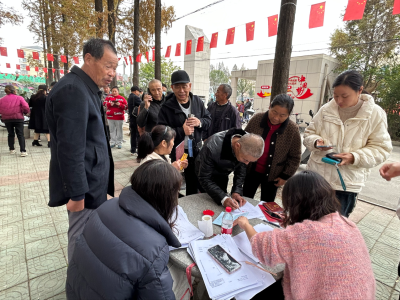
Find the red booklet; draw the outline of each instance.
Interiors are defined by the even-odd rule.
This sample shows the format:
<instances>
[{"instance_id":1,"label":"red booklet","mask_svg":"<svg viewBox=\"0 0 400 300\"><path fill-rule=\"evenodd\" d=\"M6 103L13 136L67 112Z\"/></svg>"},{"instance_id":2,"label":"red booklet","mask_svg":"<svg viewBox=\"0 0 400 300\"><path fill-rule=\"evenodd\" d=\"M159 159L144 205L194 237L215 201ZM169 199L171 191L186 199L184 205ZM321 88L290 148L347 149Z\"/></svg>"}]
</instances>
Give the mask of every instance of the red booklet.
<instances>
[{"instance_id":1,"label":"red booklet","mask_svg":"<svg viewBox=\"0 0 400 300\"><path fill-rule=\"evenodd\" d=\"M182 141L176 148L176 160L180 160L184 153L184 141Z\"/></svg>"},{"instance_id":2,"label":"red booklet","mask_svg":"<svg viewBox=\"0 0 400 300\"><path fill-rule=\"evenodd\" d=\"M283 212L283 208L279 206L276 202L264 202L263 205L270 211L275 213L279 213Z\"/></svg>"}]
</instances>

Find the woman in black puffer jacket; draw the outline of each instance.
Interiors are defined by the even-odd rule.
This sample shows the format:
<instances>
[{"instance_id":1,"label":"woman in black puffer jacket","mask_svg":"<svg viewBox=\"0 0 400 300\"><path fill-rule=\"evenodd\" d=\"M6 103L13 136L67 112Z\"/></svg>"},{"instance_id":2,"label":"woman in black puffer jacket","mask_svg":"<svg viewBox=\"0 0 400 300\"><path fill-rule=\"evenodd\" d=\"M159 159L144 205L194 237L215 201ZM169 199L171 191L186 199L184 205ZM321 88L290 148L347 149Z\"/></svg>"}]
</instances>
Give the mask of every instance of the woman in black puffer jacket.
<instances>
[{"instance_id":1,"label":"woman in black puffer jacket","mask_svg":"<svg viewBox=\"0 0 400 300\"><path fill-rule=\"evenodd\" d=\"M180 243L171 230L175 220L171 220L172 215L176 211L178 196L182 178L179 172L169 164L162 160L151 160L138 167L131 179L132 186L125 187L119 197L107 201L91 214L81 235L77 238L74 251L67 272L66 292L68 300L77 299L176 299L172 290L173 281L167 266L169 258L169 246L180 247Z\"/></svg>"},{"instance_id":2,"label":"woman in black puffer jacket","mask_svg":"<svg viewBox=\"0 0 400 300\"><path fill-rule=\"evenodd\" d=\"M48 89L46 85L39 85L38 92L30 98L29 102L29 106L32 108L28 128L30 129L34 129L35 134L34 135L34 141L32 142L32 146L43 146L39 142L39 138L41 133L45 133L48 143L48 147L50 147L50 137L49 130L47 122L45 115L45 106L47 94Z\"/></svg>"}]
</instances>

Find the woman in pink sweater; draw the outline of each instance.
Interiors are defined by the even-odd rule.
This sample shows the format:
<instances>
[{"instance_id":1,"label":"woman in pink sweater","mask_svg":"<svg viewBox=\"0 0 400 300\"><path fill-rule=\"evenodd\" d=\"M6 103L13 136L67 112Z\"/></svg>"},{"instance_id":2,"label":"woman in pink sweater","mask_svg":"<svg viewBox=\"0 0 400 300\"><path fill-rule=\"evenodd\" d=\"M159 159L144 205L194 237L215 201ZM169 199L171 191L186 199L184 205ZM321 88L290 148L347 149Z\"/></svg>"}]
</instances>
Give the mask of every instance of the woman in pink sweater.
<instances>
[{"instance_id":1,"label":"woman in pink sweater","mask_svg":"<svg viewBox=\"0 0 400 300\"><path fill-rule=\"evenodd\" d=\"M16 91L14 86L10 85L5 85L5 91L7 95L0 99L0 112L2 121L5 123L8 133L8 143L10 154L15 154L15 133L16 133L20 147L21 156L26 158L27 154L25 144L25 140L23 132L24 130L24 114L28 114L30 110L28 103L24 99L23 97L16 95Z\"/></svg>"},{"instance_id":2,"label":"woman in pink sweater","mask_svg":"<svg viewBox=\"0 0 400 300\"><path fill-rule=\"evenodd\" d=\"M360 232L354 223L338 213L340 206L334 191L326 180L319 174L309 171L303 171L289 179L285 185L282 195L282 200L284 211L283 216L282 230L278 229L268 232L257 233L245 217L238 218L235 223L245 230L253 248L253 253L264 265L273 266L282 263L286 264L282 283L284 299L309 300L345 299L364 300L375 299L375 281L367 248ZM257 295L252 299L283 299L282 291L278 282Z\"/></svg>"}]
</instances>

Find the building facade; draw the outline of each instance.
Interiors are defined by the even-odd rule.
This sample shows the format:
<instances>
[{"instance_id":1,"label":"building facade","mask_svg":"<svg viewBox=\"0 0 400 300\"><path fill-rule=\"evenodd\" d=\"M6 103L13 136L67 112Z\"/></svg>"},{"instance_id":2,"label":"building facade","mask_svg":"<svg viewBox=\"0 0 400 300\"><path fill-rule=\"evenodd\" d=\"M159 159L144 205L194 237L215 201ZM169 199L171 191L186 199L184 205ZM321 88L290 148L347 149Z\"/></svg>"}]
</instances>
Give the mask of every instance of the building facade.
<instances>
[{"instance_id":1,"label":"building facade","mask_svg":"<svg viewBox=\"0 0 400 300\"><path fill-rule=\"evenodd\" d=\"M293 114L298 114L298 118L303 120L302 127L306 126L304 122L309 122L312 118L308 115L310 110L317 112L322 105L327 102L329 98L333 96L332 84L337 75L335 71L339 63L333 57L323 54L313 55L294 57L291 59L289 75L288 90L288 94L294 99L295 103ZM254 70L233 71L231 75L231 80L233 92L231 99L236 99L237 95L237 82L239 78L254 80L256 83L256 93L253 107L256 113L267 111L269 107L272 84L273 66L274 60L258 61L258 68Z\"/></svg>"},{"instance_id":2,"label":"building facade","mask_svg":"<svg viewBox=\"0 0 400 300\"><path fill-rule=\"evenodd\" d=\"M209 77L210 69L210 42L204 33L202 29L191 26L186 25L185 30L185 44L181 48L185 51L181 53L184 57L184 69L188 74L191 80L192 86L192 93L199 96L203 101L206 104L209 97L210 81ZM203 51L196 52L198 40L201 36L204 40L203 45ZM191 40L191 54L186 55L186 41L188 41Z\"/></svg>"}]
</instances>

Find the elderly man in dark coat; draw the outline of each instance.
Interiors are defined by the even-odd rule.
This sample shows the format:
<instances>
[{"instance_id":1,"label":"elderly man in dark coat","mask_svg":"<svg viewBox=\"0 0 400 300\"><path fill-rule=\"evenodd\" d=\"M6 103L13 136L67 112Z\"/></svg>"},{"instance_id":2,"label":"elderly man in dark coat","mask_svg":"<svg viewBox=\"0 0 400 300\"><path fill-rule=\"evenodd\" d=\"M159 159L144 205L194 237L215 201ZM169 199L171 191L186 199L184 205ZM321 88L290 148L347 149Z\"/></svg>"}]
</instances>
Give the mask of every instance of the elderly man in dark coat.
<instances>
[{"instance_id":1,"label":"elderly man in dark coat","mask_svg":"<svg viewBox=\"0 0 400 300\"><path fill-rule=\"evenodd\" d=\"M247 134L244 130L232 128L233 129L215 134L208 139L196 159L195 167L197 176L200 184L204 192L208 193L217 204L236 209L247 202L242 198L243 192L243 186L246 174L246 165L257 160L262 155L264 148L264 143L261 137L253 134ZM234 171L233 185L230 196L227 192L227 188L229 179L228 175Z\"/></svg>"},{"instance_id":2,"label":"elderly man in dark coat","mask_svg":"<svg viewBox=\"0 0 400 300\"><path fill-rule=\"evenodd\" d=\"M239 113L237 109L233 106L229 100L232 93L232 89L230 85L226 84L221 84L218 88L216 94L216 102L209 104L208 109L211 115L212 122L208 130L203 133L203 140L205 140L214 134L218 132L224 131L233 128L242 129L242 125Z\"/></svg>"},{"instance_id":3,"label":"elderly man in dark coat","mask_svg":"<svg viewBox=\"0 0 400 300\"><path fill-rule=\"evenodd\" d=\"M54 207L65 205L68 211L69 220L68 241L68 259L71 259L76 236L82 232L84 224L91 212L107 200L107 194L114 195L113 164L111 150L106 135L103 106L101 100L102 93L99 88L109 85L115 75L118 62L117 54L114 45L109 41L101 39L90 39L83 47L84 65L80 68L76 66L54 86L47 98L46 107L46 115L51 137L51 155L49 177L50 198L49 206Z\"/></svg>"}]
</instances>

